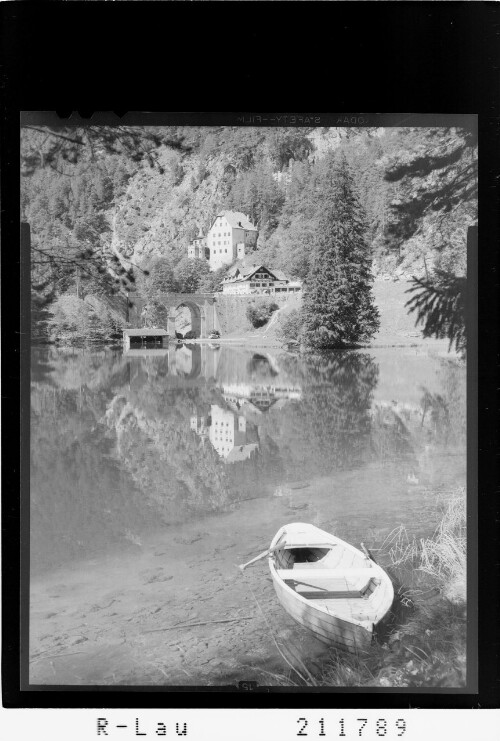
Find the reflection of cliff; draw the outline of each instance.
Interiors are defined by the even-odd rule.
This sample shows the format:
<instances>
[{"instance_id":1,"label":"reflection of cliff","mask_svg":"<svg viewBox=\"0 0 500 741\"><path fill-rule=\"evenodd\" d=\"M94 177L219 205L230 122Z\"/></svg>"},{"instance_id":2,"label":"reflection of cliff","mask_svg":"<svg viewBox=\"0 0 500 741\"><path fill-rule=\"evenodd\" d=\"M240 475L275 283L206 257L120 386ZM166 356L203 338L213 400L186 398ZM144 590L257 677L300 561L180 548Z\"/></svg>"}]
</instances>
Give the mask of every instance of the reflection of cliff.
<instances>
[{"instance_id":1,"label":"reflection of cliff","mask_svg":"<svg viewBox=\"0 0 500 741\"><path fill-rule=\"evenodd\" d=\"M99 422L106 410L106 392L103 386L91 389L84 385L68 389L43 381L33 381L32 387L30 485L30 554L33 574L77 558L92 557L120 543L133 542L137 532L152 526L156 519L155 514L147 508L130 475L113 457L113 441L108 438L107 428ZM65 361L60 362L52 356L53 377L65 380L65 385L74 385L76 379L69 380ZM109 378L118 378L112 371L114 365L111 361L107 367Z\"/></svg>"},{"instance_id":2,"label":"reflection of cliff","mask_svg":"<svg viewBox=\"0 0 500 741\"><path fill-rule=\"evenodd\" d=\"M224 506L228 499L228 492L225 484L223 470L219 469L217 456L206 446L200 446L199 441L190 434L190 407L197 395L179 393L170 391L156 392L151 384L145 384L138 392L123 390L122 394L113 399L106 414L106 424L114 431L116 438L116 455L130 472L139 488L164 509L166 515L175 519L187 510L206 511Z\"/></svg>"}]
</instances>

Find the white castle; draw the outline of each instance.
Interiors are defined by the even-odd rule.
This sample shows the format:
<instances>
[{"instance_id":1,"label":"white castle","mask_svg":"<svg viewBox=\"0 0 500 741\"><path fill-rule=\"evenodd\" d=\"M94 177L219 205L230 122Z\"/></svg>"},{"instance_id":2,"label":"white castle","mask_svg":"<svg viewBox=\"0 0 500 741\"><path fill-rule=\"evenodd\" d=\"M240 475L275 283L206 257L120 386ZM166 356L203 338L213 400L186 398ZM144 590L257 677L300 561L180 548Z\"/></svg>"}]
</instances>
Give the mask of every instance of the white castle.
<instances>
[{"instance_id":1,"label":"white castle","mask_svg":"<svg viewBox=\"0 0 500 741\"><path fill-rule=\"evenodd\" d=\"M210 270L214 271L225 265L229 265L238 259L242 259L257 247L258 229L252 224L247 216L241 212L225 210L217 214L206 236L201 233L191 241L188 250L188 257L192 259L208 259L210 266Z\"/></svg>"}]
</instances>

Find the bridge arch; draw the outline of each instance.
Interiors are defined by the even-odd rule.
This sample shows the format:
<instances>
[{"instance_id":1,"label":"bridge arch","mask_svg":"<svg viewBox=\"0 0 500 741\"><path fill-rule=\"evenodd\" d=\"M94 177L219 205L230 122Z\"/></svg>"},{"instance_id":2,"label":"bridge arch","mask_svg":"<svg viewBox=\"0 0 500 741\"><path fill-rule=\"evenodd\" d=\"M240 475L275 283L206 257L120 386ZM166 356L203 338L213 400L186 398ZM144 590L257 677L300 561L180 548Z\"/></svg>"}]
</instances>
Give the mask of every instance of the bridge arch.
<instances>
[{"instance_id":1,"label":"bridge arch","mask_svg":"<svg viewBox=\"0 0 500 741\"><path fill-rule=\"evenodd\" d=\"M196 338L207 338L212 330L220 330L216 308L216 300L214 294L202 293L192 294L168 293L158 295L158 300L166 309L165 326L160 327L166 329L169 336L174 339L176 330L176 312L179 307L185 306L189 309L191 317L191 324ZM132 323L137 322L141 327L140 318L141 310L146 301L138 295L131 295L129 299L132 310L130 316Z\"/></svg>"},{"instance_id":2,"label":"bridge arch","mask_svg":"<svg viewBox=\"0 0 500 741\"><path fill-rule=\"evenodd\" d=\"M186 339L199 339L202 335L202 317L204 310L196 301L192 301L188 299L184 299L176 306L170 306L168 312L168 322L170 326L167 330L168 334L172 337L179 336ZM190 321L189 324L189 329L185 331L185 322L182 326L179 321L180 313L180 309L188 309Z\"/></svg>"}]
</instances>

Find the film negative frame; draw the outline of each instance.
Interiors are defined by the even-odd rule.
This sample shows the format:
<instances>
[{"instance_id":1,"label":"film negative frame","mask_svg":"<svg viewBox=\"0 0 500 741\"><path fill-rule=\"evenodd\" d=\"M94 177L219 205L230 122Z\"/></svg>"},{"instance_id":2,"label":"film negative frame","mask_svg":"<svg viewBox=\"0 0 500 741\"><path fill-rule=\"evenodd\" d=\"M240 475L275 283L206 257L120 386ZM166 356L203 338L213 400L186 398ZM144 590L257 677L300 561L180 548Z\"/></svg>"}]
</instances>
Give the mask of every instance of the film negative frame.
<instances>
[{"instance_id":1,"label":"film negative frame","mask_svg":"<svg viewBox=\"0 0 500 741\"><path fill-rule=\"evenodd\" d=\"M118 125L137 126L152 125L225 125L248 126L290 125L345 126L391 126L440 126L449 125L450 117L427 114L366 114L248 113L226 114L139 114L91 113L92 125ZM356 705L356 695L363 694L363 705L367 706L367 697L372 696L377 707L382 693L384 706L392 706L393 701L407 703L410 695L415 704L421 707L425 705L429 695L435 695L431 703L435 708L436 694L448 701L448 694L464 696L464 706L470 706L471 700L477 693L477 684L474 680L463 692L435 689L408 693L394 692L374 688L366 691L355 688L336 688L331 691L342 696L340 706L346 706L347 695L352 695ZM87 704L84 696L90 693L103 693L111 699L110 694L116 692L117 698L125 692L135 696L131 706L141 706L135 701L146 693L163 692L176 692L174 705L178 705L179 693L196 693L198 697L200 692L211 695L213 705L213 694L223 692L243 692L245 688L220 688L164 687L156 689L151 687L122 687L118 688L87 686L80 688L69 687L65 690L71 693L74 704L75 693L85 689L81 696L83 706ZM86 111L81 115L73 113L70 118L62 118L57 114L23 114L22 121L44 126L66 125L78 126L90 120ZM478 405L474 403L477 390L474 386L480 372L473 362L473 345L468 353L468 435L475 439L475 413ZM474 307L476 295L474 271L475 263L469 258L469 269L468 280L471 287L471 299L468 315L469 327L474 326L476 319ZM25 362L29 354L27 327L29 327L29 309L24 299L22 305L22 356ZM301 704L306 699L321 705L324 701L324 688L319 692L313 687L305 693L301 689L297 690L301 695ZM468 472L469 486L475 487L477 471L474 461L474 447L469 446ZM257 700L257 692L261 702L269 692L266 687L259 691L245 694L245 706L248 700ZM469 549L469 574L475 570L475 550L473 542ZM38 687L43 696L65 691L59 687ZM471 507L470 491L475 489L469 488L469 529L474 524L476 516L475 507ZM24 279L24 290L26 290L26 278L29 274L29 263L23 257L21 262ZM477 633L473 625L469 638L468 644L474 644ZM35 689L23 682L22 693L32 694ZM481 332L468 330L470 339L479 338ZM281 689L277 694L282 698L284 694L295 694L295 689L284 693ZM26 441L27 433L26 426L21 432L21 439ZM24 548L26 541L25 522L22 522ZM459 125L463 117L452 117L455 125ZM479 120L480 144L480 169L481 165L481 120ZM21 660L27 657L21 641ZM26 466L21 465L21 478L25 478ZM470 595L474 594L474 585L469 583ZM26 407L21 418L26 425ZM455 696L454 706L462 705ZM21 622L27 613L21 609ZM328 691L329 705L333 695ZM22 629L26 631L26 626L22 621ZM482 222L480 217L480 239ZM132 698L127 697L127 705Z\"/></svg>"}]
</instances>

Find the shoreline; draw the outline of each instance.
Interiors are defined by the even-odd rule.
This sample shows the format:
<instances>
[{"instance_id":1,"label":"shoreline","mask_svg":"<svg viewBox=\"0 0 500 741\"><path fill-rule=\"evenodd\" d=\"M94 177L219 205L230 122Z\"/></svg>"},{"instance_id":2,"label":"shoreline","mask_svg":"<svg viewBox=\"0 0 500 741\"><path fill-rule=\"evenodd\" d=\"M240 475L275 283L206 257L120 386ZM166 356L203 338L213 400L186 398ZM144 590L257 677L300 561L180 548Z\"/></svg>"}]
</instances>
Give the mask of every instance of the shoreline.
<instances>
[{"instance_id":1,"label":"shoreline","mask_svg":"<svg viewBox=\"0 0 500 741\"><path fill-rule=\"evenodd\" d=\"M364 351L384 349L398 349L421 348L444 351L448 355L460 357L453 349L449 349L449 342L445 339L423 338L410 342L405 342L397 340L380 340L369 344L349 347L302 351L297 348L292 350L284 343L279 342L274 338L265 338L253 335L245 335L236 337L219 338L215 340L204 338L198 338L186 340L169 340L166 347L136 348L124 352L131 352L137 356L158 354L168 352L170 347L185 345L208 345L215 348L220 345L253 348L271 348L295 354L307 355L316 352L331 352ZM104 341L91 343L77 342L65 345L49 341L36 341L32 343L32 347L39 348L56 348L60 350L85 349L93 349L100 350L104 349L123 350L123 344L121 340L111 343Z\"/></svg>"},{"instance_id":2,"label":"shoreline","mask_svg":"<svg viewBox=\"0 0 500 741\"><path fill-rule=\"evenodd\" d=\"M145 684L157 686L199 685L218 686L236 681L244 667L249 678L270 686L283 686L287 669L275 649L273 635L295 651L324 686L341 686L331 672L332 652L294 622L277 603L266 563L241 573L236 564L249 560L267 544L268 523L295 518L284 499L270 496L244 502L217 517L201 517L181 525L165 527L129 548L62 565L32 578L30 593L30 682L47 686L52 684L121 685ZM398 614L392 632L373 648L370 658L372 672L377 662L404 660L403 670L412 658L405 653L408 644L396 635L414 616ZM333 668L345 673L350 668L357 687L367 682L366 668L352 664L348 656L341 655ZM310 489L293 491L294 507L311 498ZM428 539L440 520L438 499L434 519L426 527ZM331 489L328 479L311 483L311 487L323 485L325 497ZM241 538L241 521L254 522ZM369 547L383 546L382 539L373 539ZM350 540L359 540L361 532L351 535ZM408 573L417 573L413 562ZM421 530L409 530L419 538Z\"/></svg>"}]
</instances>

